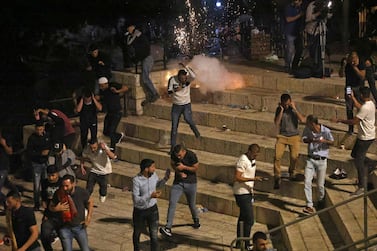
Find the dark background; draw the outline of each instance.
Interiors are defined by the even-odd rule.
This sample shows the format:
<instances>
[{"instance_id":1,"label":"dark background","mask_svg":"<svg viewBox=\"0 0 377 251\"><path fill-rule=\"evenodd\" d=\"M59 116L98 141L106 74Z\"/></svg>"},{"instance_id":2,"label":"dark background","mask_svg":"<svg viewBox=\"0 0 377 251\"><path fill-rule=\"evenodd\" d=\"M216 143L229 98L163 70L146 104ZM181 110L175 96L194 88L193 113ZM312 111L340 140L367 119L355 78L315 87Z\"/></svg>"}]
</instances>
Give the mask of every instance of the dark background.
<instances>
[{"instance_id":1,"label":"dark background","mask_svg":"<svg viewBox=\"0 0 377 251\"><path fill-rule=\"evenodd\" d=\"M125 17L126 23L133 23L146 25L151 23L155 26L161 27L159 38L168 39L173 24L179 15L187 15L185 0L40 0L14 0L3 2L0 11L0 44L1 48L0 65L0 126L8 130L15 131L18 136L22 125L33 123L32 111L39 106L48 106L51 99L60 99L69 97L74 89L86 82L88 77L84 69L87 45L93 41L73 41L74 49L65 46L69 41L64 40L59 43L59 39L56 35L57 31L65 29L74 34L85 25L99 26L106 30L111 30L116 24L119 17ZM259 0L238 0L222 1L230 11L225 13L215 7L216 0L191 0L192 7L197 8L205 3L208 12L206 17L202 17L205 22L216 22L222 24L228 23L241 14L250 14L254 17L255 25L263 29L270 29L272 25L280 25L277 20L288 0L271 1ZM329 24L331 32L330 42L341 40L342 1L335 0L334 17ZM357 11L363 2L350 0L349 16L350 20L350 39L356 38L357 30ZM117 46L117 41L105 41L106 45Z\"/></svg>"}]
</instances>

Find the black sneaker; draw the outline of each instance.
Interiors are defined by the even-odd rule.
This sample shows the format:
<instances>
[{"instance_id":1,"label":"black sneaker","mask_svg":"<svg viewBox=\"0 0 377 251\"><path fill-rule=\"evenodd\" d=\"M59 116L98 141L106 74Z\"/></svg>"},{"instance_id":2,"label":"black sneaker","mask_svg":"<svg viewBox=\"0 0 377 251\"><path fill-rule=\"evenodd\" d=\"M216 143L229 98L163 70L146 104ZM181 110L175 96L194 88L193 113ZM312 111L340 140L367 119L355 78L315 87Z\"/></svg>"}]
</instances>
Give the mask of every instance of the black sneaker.
<instances>
[{"instance_id":1,"label":"black sneaker","mask_svg":"<svg viewBox=\"0 0 377 251\"><path fill-rule=\"evenodd\" d=\"M192 219L194 220L194 224L191 226L195 229L199 229L201 225L200 226L199 219L198 218L194 218L196 219Z\"/></svg>"},{"instance_id":2,"label":"black sneaker","mask_svg":"<svg viewBox=\"0 0 377 251\"><path fill-rule=\"evenodd\" d=\"M166 227L161 227L159 230L162 235L163 233L163 235L171 237L172 236L171 229Z\"/></svg>"}]
</instances>

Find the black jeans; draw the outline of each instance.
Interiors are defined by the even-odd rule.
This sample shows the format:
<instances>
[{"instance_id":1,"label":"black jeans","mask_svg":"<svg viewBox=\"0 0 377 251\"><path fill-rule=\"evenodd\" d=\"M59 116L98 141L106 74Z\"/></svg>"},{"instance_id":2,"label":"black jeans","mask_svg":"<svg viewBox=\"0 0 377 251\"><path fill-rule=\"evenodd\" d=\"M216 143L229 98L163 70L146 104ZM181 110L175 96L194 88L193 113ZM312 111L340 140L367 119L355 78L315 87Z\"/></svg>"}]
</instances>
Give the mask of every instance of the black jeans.
<instances>
[{"instance_id":1,"label":"black jeans","mask_svg":"<svg viewBox=\"0 0 377 251\"><path fill-rule=\"evenodd\" d=\"M53 249L51 245L52 238L53 236L52 235L53 231L56 231L56 235L58 232L58 230L61 225L58 219L53 218L49 218L47 219L42 221L41 228L41 236L40 236L43 247L45 251L52 251Z\"/></svg>"},{"instance_id":2,"label":"black jeans","mask_svg":"<svg viewBox=\"0 0 377 251\"><path fill-rule=\"evenodd\" d=\"M370 140L363 140L357 139L355 144L352 150L351 155L354 159L354 162L357 169L358 177L358 186L359 188L363 188L367 181L368 180L364 180L364 178L368 169L368 168L365 164L365 160L366 154L370 146L374 141L374 139Z\"/></svg>"},{"instance_id":3,"label":"black jeans","mask_svg":"<svg viewBox=\"0 0 377 251\"><path fill-rule=\"evenodd\" d=\"M141 233L145 226L146 222L149 230L151 247L150 251L155 251L159 250L158 237L159 214L157 204L147 209L142 209L134 208L133 213L133 223L134 227L133 238L134 251L140 251L139 247L140 237Z\"/></svg>"},{"instance_id":4,"label":"black jeans","mask_svg":"<svg viewBox=\"0 0 377 251\"><path fill-rule=\"evenodd\" d=\"M366 77L365 77L369 85L372 95L376 102L377 102L377 91L375 83L375 81L373 67L371 66L367 67L366 68Z\"/></svg>"},{"instance_id":5,"label":"black jeans","mask_svg":"<svg viewBox=\"0 0 377 251\"><path fill-rule=\"evenodd\" d=\"M240 208L240 212L237 224L237 237L241 237L241 235L240 222L242 221L244 225L243 228L243 235L242 237L250 237L251 229L254 223L254 219L252 203L252 194L248 193L250 194L235 195L236 202L238 207ZM250 246L250 241L246 241L246 246Z\"/></svg>"},{"instance_id":6,"label":"black jeans","mask_svg":"<svg viewBox=\"0 0 377 251\"><path fill-rule=\"evenodd\" d=\"M354 104L352 99L347 93L347 91L345 87L345 96L346 108L347 120L350 120L354 118L353 110L354 108ZM352 90L356 99L361 103L363 103L363 101L361 99L361 95L359 90L360 86L355 86L357 87L352 87ZM349 127L348 131L349 133L353 133L354 129L354 125L350 125L347 127Z\"/></svg>"},{"instance_id":7,"label":"black jeans","mask_svg":"<svg viewBox=\"0 0 377 251\"><path fill-rule=\"evenodd\" d=\"M92 172L89 172L86 187L87 192L88 190L89 195L91 195L93 191L95 184L98 183L100 187L99 192L100 196L106 196L107 194L107 179L108 175L104 175L96 174Z\"/></svg>"},{"instance_id":8,"label":"black jeans","mask_svg":"<svg viewBox=\"0 0 377 251\"><path fill-rule=\"evenodd\" d=\"M88 142L88 131L90 131L91 139L96 139L97 137L97 132L98 126L97 122L95 123L91 123L87 121L81 121L80 119L80 125L81 143L82 149L84 149Z\"/></svg>"},{"instance_id":9,"label":"black jeans","mask_svg":"<svg viewBox=\"0 0 377 251\"><path fill-rule=\"evenodd\" d=\"M116 132L117 128L122 116L122 112L110 112L106 114L104 121L104 127L103 131L104 135L109 136L111 141L110 144L110 148L115 149L115 146L121 136L121 134Z\"/></svg>"}]
</instances>

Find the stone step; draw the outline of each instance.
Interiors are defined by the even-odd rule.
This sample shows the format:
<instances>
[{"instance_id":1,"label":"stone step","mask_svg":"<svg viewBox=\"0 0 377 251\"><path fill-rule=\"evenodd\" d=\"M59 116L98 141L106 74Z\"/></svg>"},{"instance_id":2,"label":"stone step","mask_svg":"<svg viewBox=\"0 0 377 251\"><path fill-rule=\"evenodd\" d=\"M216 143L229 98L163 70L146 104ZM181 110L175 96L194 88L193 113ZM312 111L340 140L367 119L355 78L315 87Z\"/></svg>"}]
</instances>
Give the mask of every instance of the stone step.
<instances>
[{"instance_id":1,"label":"stone step","mask_svg":"<svg viewBox=\"0 0 377 251\"><path fill-rule=\"evenodd\" d=\"M225 105L203 104L192 104L193 116L195 122L199 125L220 128L224 125L232 131L237 131L256 134L271 137L275 137L277 131L273 121L274 119L274 113L252 109L243 109L238 106L234 107ZM356 134L351 135L347 134L348 126L342 124L334 123L326 119L320 119L319 122L330 128L334 137L334 146L339 147L343 144L346 149L352 149L357 136ZM171 102L168 100L161 100L149 105L144 108L144 114L148 116L154 117L167 120L171 120ZM377 143L373 143L369 150L370 153L377 154ZM301 134L305 126L304 124L299 124L300 134ZM357 132L357 128L355 126L355 132Z\"/></svg>"},{"instance_id":2,"label":"stone step","mask_svg":"<svg viewBox=\"0 0 377 251\"><path fill-rule=\"evenodd\" d=\"M297 79L285 73L273 71L266 69L244 65L227 64L226 62L222 62L229 72L240 74L246 87L254 87L268 89L266 90L282 93L288 91L292 93L301 93L309 95L318 95L334 97L343 97L345 82L344 78L335 77L320 79L315 78L303 79ZM170 76L177 74L179 69L174 67L169 68L169 69L161 71L155 71L150 74L152 81L161 95L165 95L167 83ZM125 72L113 71L113 80L120 83L138 87L140 86L139 79L139 74ZM192 82L192 86L197 88L201 86L206 87L206 83L201 83L196 80Z\"/></svg>"},{"instance_id":3,"label":"stone step","mask_svg":"<svg viewBox=\"0 0 377 251\"><path fill-rule=\"evenodd\" d=\"M279 195L261 192L255 192L254 214L256 222L274 227L290 222L299 216L303 216L301 211L306 202ZM287 228L282 234L284 245L289 250L315 250L315 247L321 247L321 250L333 250L333 246L318 217L314 217L299 224ZM235 202L231 187L223 183L214 183L198 177L197 198L197 203L210 210L215 212L234 216L238 217L239 209ZM113 174L110 175L109 182L112 186L127 189L132 189L132 179L139 171L139 166L135 164L120 161L113 164ZM173 180L173 173L171 178L163 189L161 197L168 200L168 196ZM161 177L165 174L163 169L157 169L156 173ZM179 203L187 203L183 195ZM310 241L314 238L321 243ZM144 156L148 158L148 153ZM275 242L280 242L276 239ZM273 234L272 239L275 238Z\"/></svg>"},{"instance_id":4,"label":"stone step","mask_svg":"<svg viewBox=\"0 0 377 251\"><path fill-rule=\"evenodd\" d=\"M178 142L183 142L188 148L225 155L239 157L251 143L258 143L261 147L261 152L259 156L260 161L268 163L273 163L275 148L275 139L270 137L247 133L242 132L230 131L210 127L198 126L201 135L200 139L195 138L188 125L181 123L179 129ZM155 142L157 143L161 141L166 142L166 138L168 138L171 125L170 121L149 117L140 117L131 116L122 119L119 129L125 132L127 136ZM328 162L328 173L331 173L338 167L345 169L349 177L357 177L356 171L353 165L353 162L350 156L350 151L338 149L332 147L330 151L330 156ZM298 169L304 169L307 154L306 144L301 144ZM289 160L289 154L286 150L282 160L282 165L288 166ZM377 159L374 154L367 154L372 159Z\"/></svg>"},{"instance_id":5,"label":"stone step","mask_svg":"<svg viewBox=\"0 0 377 251\"><path fill-rule=\"evenodd\" d=\"M238 158L239 157L221 155L198 150L193 150L197 155L199 160L200 166L198 170L197 175L205 180L215 183L224 183L229 185L233 184L234 178L235 164ZM167 148L162 148L152 142L143 141L127 138L127 142L123 142L117 145L117 152L118 158L124 161L135 164L140 163L143 158L150 158L154 160L159 169L165 170L170 167L170 157L167 153L169 149ZM273 190L273 164L259 161L257 163L257 175L266 178L266 180L262 182L255 182L255 188L259 191L271 193L302 200L305 200L304 187L303 181L294 182L288 180L283 178L280 190ZM347 179L339 181L326 177L326 186L330 187L337 184L342 183L352 184L354 181ZM314 200L317 200L317 192L316 183L312 182L315 190L313 196ZM283 166L283 170L288 170L288 167ZM288 174L288 172L286 171L282 173ZM303 179L303 174L300 175Z\"/></svg>"},{"instance_id":6,"label":"stone step","mask_svg":"<svg viewBox=\"0 0 377 251\"><path fill-rule=\"evenodd\" d=\"M364 206L363 196L360 196L359 199L339 207L334 210L330 210L330 213L334 222L337 226L342 238L346 244L349 244L360 240L364 238ZM335 186L338 190L327 190L327 198L332 205L339 203L345 200L350 198L349 193L354 191L354 189L344 185ZM371 198L367 198L367 223L368 231L367 229L368 236L372 235L377 233L377 211L375 205L372 203ZM347 250L361 250L357 248L363 247L363 243L354 247L352 247Z\"/></svg>"}]
</instances>

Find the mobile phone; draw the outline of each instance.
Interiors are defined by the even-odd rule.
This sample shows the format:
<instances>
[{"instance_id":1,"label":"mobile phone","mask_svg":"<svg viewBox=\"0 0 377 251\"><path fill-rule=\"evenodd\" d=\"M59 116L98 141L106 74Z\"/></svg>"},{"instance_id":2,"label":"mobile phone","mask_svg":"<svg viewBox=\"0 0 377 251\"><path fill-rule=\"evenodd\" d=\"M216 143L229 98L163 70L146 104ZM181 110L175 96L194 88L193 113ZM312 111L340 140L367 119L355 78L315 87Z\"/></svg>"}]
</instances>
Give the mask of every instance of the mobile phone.
<instances>
[{"instance_id":1,"label":"mobile phone","mask_svg":"<svg viewBox=\"0 0 377 251\"><path fill-rule=\"evenodd\" d=\"M346 89L346 93L347 95L351 95L352 91L352 88L349 86L347 86Z\"/></svg>"}]
</instances>

